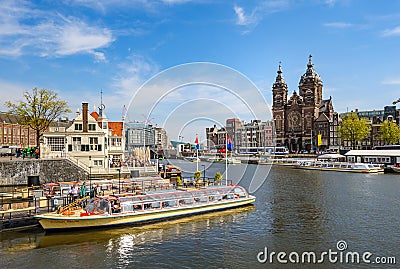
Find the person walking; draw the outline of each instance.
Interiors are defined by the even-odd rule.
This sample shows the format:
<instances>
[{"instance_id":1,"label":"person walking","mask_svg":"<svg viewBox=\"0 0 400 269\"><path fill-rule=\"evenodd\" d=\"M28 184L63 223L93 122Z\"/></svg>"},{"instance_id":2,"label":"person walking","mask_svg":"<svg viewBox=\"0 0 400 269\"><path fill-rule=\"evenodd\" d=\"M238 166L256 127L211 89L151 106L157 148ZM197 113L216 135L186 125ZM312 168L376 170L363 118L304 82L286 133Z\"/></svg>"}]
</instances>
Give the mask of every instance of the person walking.
<instances>
[{"instance_id":1,"label":"person walking","mask_svg":"<svg viewBox=\"0 0 400 269\"><path fill-rule=\"evenodd\" d=\"M82 198L86 196L86 184L84 181L83 184L81 186L79 194L80 198Z\"/></svg>"}]
</instances>

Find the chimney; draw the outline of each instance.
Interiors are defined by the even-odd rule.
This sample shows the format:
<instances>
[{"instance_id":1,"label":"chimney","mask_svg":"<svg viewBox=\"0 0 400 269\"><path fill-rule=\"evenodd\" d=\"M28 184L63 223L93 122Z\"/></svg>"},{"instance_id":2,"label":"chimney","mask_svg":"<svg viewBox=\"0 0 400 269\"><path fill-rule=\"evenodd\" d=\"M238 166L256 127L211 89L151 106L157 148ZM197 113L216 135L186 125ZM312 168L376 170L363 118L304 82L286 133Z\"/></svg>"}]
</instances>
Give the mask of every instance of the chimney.
<instances>
[{"instance_id":1,"label":"chimney","mask_svg":"<svg viewBox=\"0 0 400 269\"><path fill-rule=\"evenodd\" d=\"M88 132L88 103L82 103L82 112L83 128L83 132Z\"/></svg>"}]
</instances>

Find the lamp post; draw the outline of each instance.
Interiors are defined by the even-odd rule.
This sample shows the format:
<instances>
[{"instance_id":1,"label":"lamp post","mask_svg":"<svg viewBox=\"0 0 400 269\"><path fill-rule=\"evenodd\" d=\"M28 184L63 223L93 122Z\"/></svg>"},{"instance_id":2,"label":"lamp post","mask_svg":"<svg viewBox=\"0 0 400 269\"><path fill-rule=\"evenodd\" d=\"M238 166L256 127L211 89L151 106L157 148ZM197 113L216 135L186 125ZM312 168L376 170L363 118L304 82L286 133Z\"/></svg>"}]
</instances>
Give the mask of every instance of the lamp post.
<instances>
[{"instance_id":1,"label":"lamp post","mask_svg":"<svg viewBox=\"0 0 400 269\"><path fill-rule=\"evenodd\" d=\"M90 192L92 187L91 184L91 172L92 166L89 166L89 192Z\"/></svg>"},{"instance_id":2,"label":"lamp post","mask_svg":"<svg viewBox=\"0 0 400 269\"><path fill-rule=\"evenodd\" d=\"M91 162L91 158L92 160L91 156L88 157L89 161L89 193L91 190L91 168L92 170Z\"/></svg>"},{"instance_id":3,"label":"lamp post","mask_svg":"<svg viewBox=\"0 0 400 269\"><path fill-rule=\"evenodd\" d=\"M118 170L118 185L119 195L120 193L120 186L121 188L120 183L120 175L121 169L120 168L116 169Z\"/></svg>"},{"instance_id":4,"label":"lamp post","mask_svg":"<svg viewBox=\"0 0 400 269\"><path fill-rule=\"evenodd\" d=\"M201 165L203 168L203 182L205 182L205 165Z\"/></svg>"}]
</instances>

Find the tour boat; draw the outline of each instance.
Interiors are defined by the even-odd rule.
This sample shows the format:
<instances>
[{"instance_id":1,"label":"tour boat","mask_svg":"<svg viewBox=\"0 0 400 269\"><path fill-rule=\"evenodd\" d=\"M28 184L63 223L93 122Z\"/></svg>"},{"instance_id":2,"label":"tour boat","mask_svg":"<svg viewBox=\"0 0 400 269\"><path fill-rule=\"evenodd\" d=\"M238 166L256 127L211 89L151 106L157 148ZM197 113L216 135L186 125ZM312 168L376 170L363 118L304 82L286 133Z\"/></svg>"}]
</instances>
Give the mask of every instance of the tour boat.
<instances>
[{"instance_id":1,"label":"tour boat","mask_svg":"<svg viewBox=\"0 0 400 269\"><path fill-rule=\"evenodd\" d=\"M379 167L374 166L373 164L361 163L338 162L332 162L310 161L298 161L294 168L297 168L310 170L331 171L346 172L369 173L383 173L383 169Z\"/></svg>"},{"instance_id":2,"label":"tour boat","mask_svg":"<svg viewBox=\"0 0 400 269\"><path fill-rule=\"evenodd\" d=\"M400 173L400 166L396 165L398 166L395 165L394 164L391 168L393 172L398 173Z\"/></svg>"},{"instance_id":3,"label":"tour boat","mask_svg":"<svg viewBox=\"0 0 400 269\"><path fill-rule=\"evenodd\" d=\"M234 157L230 157L226 158L223 158L221 162L227 162L229 164L241 164L241 160L240 159L232 158Z\"/></svg>"},{"instance_id":4,"label":"tour boat","mask_svg":"<svg viewBox=\"0 0 400 269\"><path fill-rule=\"evenodd\" d=\"M200 162L201 161L200 158L196 157L185 157L185 160L192 162Z\"/></svg>"},{"instance_id":5,"label":"tour boat","mask_svg":"<svg viewBox=\"0 0 400 269\"><path fill-rule=\"evenodd\" d=\"M218 157L214 156L216 157L211 157L206 160L209 162L220 162L223 160L219 157Z\"/></svg>"},{"instance_id":6,"label":"tour boat","mask_svg":"<svg viewBox=\"0 0 400 269\"><path fill-rule=\"evenodd\" d=\"M56 212L46 213L35 216L45 231L52 231L73 229L96 228L121 225L132 225L136 226L148 222L152 222L161 221L167 219L228 209L242 206L249 205L255 202L256 197L248 194L246 190L240 186L212 186L203 188L180 189L156 192L139 195L126 194L105 196L96 197L86 201L87 205L82 209L75 209L83 201L78 201L71 205L61 208Z\"/></svg>"}]
</instances>

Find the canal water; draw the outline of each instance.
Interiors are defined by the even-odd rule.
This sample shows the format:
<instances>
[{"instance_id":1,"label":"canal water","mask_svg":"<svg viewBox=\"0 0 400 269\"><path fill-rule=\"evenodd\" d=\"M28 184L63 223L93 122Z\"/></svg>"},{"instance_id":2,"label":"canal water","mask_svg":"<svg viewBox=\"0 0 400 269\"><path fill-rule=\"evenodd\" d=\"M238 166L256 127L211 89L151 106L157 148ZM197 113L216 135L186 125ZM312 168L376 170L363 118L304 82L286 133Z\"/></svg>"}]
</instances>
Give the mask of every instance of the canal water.
<instances>
[{"instance_id":1,"label":"canal water","mask_svg":"<svg viewBox=\"0 0 400 269\"><path fill-rule=\"evenodd\" d=\"M263 268L398 268L400 261L400 175L393 174L375 175L350 173L309 171L277 166L271 168L261 165L229 165L228 174L230 178L247 188L254 176L266 178L263 183L254 194L257 198L255 205L231 210L137 227L49 234L45 234L39 229L28 231L0 233L0 268ZM206 170L206 177L213 177L217 171L224 172L225 164L199 163L199 170ZM177 165L183 167L187 177L195 170L197 164L178 161ZM357 252L360 258L360 264L353 262L350 256L346 263L346 254ZM381 261L392 262L396 257L397 265L383 265L374 263L377 256ZM276 253L269 260L271 252L283 252L287 254L278 261ZM316 253L316 261L324 259L322 264L312 264L311 252ZM323 252L331 253L331 261ZM366 252L366 263L361 259ZM301 263L303 257L306 263Z\"/></svg>"}]
</instances>

